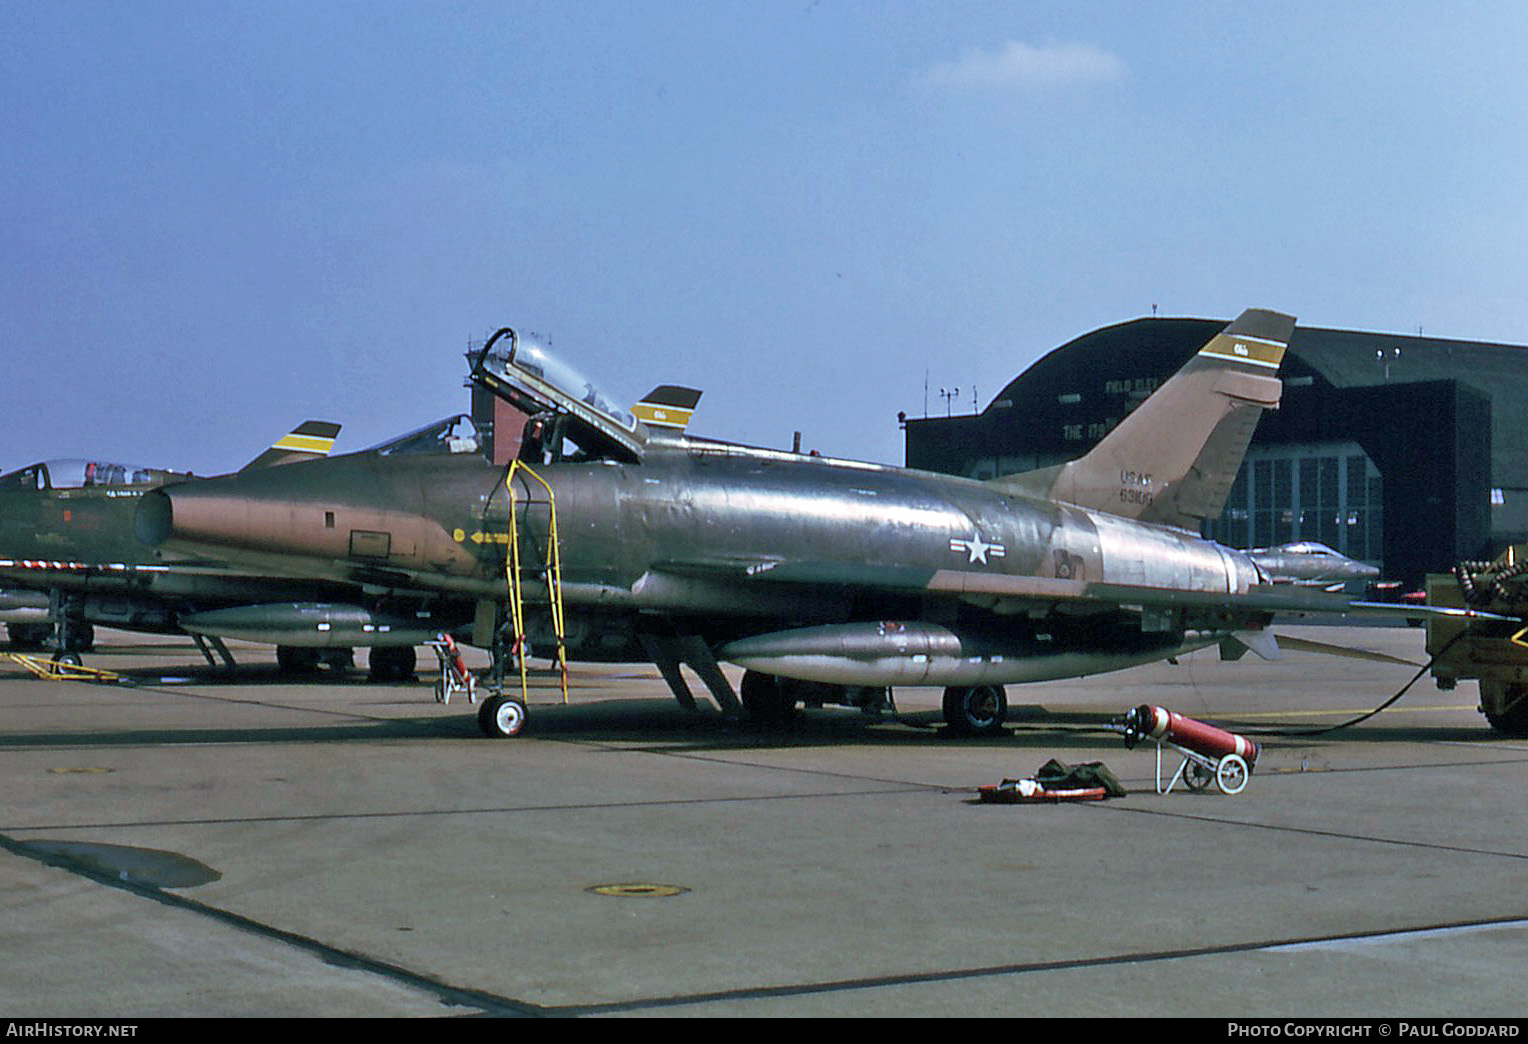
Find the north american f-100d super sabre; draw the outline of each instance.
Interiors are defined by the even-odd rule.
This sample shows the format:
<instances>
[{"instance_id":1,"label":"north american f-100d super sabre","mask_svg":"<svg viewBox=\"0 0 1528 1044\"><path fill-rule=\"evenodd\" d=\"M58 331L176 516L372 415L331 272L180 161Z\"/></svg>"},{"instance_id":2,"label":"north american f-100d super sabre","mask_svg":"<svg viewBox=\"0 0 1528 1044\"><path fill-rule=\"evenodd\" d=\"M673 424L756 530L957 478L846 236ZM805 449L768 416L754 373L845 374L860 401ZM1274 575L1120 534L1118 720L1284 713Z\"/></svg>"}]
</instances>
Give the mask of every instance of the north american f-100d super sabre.
<instances>
[{"instance_id":1,"label":"north american f-100d super sabre","mask_svg":"<svg viewBox=\"0 0 1528 1044\"><path fill-rule=\"evenodd\" d=\"M145 497L138 514L138 535L152 544L246 560L261 569L340 582L396 605L475 605L474 641L506 650L527 640L575 660L654 661L682 704L694 705L679 665L692 667L723 710L771 720L804 703L888 707L893 686L944 686L944 717L955 731L988 734L1004 724L1007 684L1108 672L1219 643L1226 656L1279 654L1269 626L1275 611L1343 611L1346 598L1268 581L1249 556L1198 536L1200 523L1219 514L1260 414L1280 402L1279 366L1295 321L1275 312L1251 309L1229 324L1083 458L1039 471L987 481L722 443L643 423L543 347L505 328L477 356L473 377L531 416L518 460L499 468L480 455L355 454L171 487ZM513 735L526 718L522 699L503 691L485 702L478 719L489 735ZM739 693L718 667L724 662L745 668Z\"/></svg>"},{"instance_id":2,"label":"north american f-100d super sabre","mask_svg":"<svg viewBox=\"0 0 1528 1044\"><path fill-rule=\"evenodd\" d=\"M214 562L174 563L143 545L134 535L136 500L151 489L193 479L191 473L92 460L54 458L0 475L0 616L13 646L38 648L52 640L57 660L79 663L79 651L92 647L95 624L156 633L179 633L178 616L255 597L297 596L289 582L273 589L248 574L229 574ZM311 419L283 436L244 467L246 471L327 455L341 425Z\"/></svg>"}]
</instances>

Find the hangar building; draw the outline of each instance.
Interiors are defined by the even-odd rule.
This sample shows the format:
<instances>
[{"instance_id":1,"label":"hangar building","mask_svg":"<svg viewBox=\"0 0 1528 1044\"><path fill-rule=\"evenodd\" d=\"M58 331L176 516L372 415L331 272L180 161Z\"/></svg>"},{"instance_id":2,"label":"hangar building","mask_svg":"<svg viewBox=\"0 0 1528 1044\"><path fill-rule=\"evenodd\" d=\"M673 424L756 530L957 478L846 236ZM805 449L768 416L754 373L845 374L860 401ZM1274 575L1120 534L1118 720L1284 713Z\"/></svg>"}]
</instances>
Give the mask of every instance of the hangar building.
<instances>
[{"instance_id":1,"label":"hangar building","mask_svg":"<svg viewBox=\"0 0 1528 1044\"><path fill-rule=\"evenodd\" d=\"M1383 575L1419 587L1425 572L1447 571L1460 558L1484 558L1528 537L1528 351L1518 346L1296 326L1281 372L1285 384L1281 408L1263 416L1221 517L1206 526L1206 536L1243 549L1312 539L1382 568ZM905 420L907 466L986 479L1055 464L1082 455L1226 324L1215 319L1136 319L1090 332L1050 352L1008 384L979 415Z\"/></svg>"}]
</instances>

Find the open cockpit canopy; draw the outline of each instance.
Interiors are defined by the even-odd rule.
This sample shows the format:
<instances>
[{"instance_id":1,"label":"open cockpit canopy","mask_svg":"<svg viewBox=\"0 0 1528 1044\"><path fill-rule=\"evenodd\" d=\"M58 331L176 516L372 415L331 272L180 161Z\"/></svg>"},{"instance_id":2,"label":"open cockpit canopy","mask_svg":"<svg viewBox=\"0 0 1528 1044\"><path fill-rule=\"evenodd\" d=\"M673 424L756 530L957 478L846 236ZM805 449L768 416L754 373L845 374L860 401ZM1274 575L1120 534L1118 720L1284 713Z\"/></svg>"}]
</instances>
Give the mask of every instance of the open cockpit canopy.
<instances>
[{"instance_id":1,"label":"open cockpit canopy","mask_svg":"<svg viewBox=\"0 0 1528 1044\"><path fill-rule=\"evenodd\" d=\"M564 435L579 446L586 457L612 457L630 462L640 461L647 439L647 429L622 403L603 392L573 367L549 351L545 346L506 327L494 334L473 362L472 379L531 417L550 413L566 419Z\"/></svg>"}]
</instances>

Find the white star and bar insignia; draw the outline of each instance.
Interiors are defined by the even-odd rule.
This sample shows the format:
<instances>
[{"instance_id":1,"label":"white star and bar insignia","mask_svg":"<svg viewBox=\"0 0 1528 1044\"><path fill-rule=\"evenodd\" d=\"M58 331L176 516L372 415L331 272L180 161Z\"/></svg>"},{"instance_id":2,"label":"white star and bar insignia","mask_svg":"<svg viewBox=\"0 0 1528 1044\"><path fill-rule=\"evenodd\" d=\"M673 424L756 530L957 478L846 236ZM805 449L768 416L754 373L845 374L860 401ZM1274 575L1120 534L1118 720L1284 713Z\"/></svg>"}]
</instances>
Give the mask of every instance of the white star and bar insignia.
<instances>
[{"instance_id":1,"label":"white star and bar insignia","mask_svg":"<svg viewBox=\"0 0 1528 1044\"><path fill-rule=\"evenodd\" d=\"M998 558L1004 557L1006 553L1003 544L985 542L978 531L971 539L951 538L949 545L952 551L968 553L968 563L989 564L989 557Z\"/></svg>"}]
</instances>

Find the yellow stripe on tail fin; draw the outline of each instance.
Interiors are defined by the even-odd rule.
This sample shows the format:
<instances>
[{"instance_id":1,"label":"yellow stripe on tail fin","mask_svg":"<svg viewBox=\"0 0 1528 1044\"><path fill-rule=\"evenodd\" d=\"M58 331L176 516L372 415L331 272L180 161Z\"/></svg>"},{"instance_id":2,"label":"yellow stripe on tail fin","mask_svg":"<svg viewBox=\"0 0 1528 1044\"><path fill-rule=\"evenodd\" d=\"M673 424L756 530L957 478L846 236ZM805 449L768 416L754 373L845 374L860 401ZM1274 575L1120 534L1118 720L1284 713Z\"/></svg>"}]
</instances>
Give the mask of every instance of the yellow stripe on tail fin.
<instances>
[{"instance_id":1,"label":"yellow stripe on tail fin","mask_svg":"<svg viewBox=\"0 0 1528 1044\"><path fill-rule=\"evenodd\" d=\"M1140 521L1197 530L1203 520L1219 516L1262 412L1277 407L1283 386L1276 375L1296 323L1292 316L1251 308L1219 332L1174 375L1130 413L1086 455L1063 465L995 481L1022 491Z\"/></svg>"},{"instance_id":2,"label":"yellow stripe on tail fin","mask_svg":"<svg viewBox=\"0 0 1528 1044\"><path fill-rule=\"evenodd\" d=\"M650 426L673 430L682 431L686 428L703 393L699 390L678 386L665 385L655 388L633 407L633 414L644 423Z\"/></svg>"},{"instance_id":3,"label":"yellow stripe on tail fin","mask_svg":"<svg viewBox=\"0 0 1528 1044\"><path fill-rule=\"evenodd\" d=\"M330 452L341 428L341 424L317 420L308 420L279 439L268 449L244 466L241 471L290 463L327 456Z\"/></svg>"}]
</instances>

